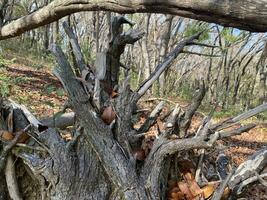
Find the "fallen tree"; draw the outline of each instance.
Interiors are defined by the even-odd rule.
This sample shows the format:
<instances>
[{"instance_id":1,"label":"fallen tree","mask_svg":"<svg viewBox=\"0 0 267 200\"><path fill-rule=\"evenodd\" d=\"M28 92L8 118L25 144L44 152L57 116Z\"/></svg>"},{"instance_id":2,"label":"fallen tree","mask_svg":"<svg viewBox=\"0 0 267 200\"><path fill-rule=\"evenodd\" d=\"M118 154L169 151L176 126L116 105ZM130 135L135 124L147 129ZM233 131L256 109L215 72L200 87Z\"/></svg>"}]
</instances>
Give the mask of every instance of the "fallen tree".
<instances>
[{"instance_id":1,"label":"fallen tree","mask_svg":"<svg viewBox=\"0 0 267 200\"><path fill-rule=\"evenodd\" d=\"M159 104L140 128L134 128L132 122L138 102L163 72L170 67L172 62L187 45L191 45L202 33L197 34L185 39L178 44L155 69L147 79L135 91L131 90L129 83L129 76L119 81L120 63L120 56L123 52L125 45L134 43L144 35L139 29L131 29L126 32L122 32L121 25L125 24L134 24L121 16L113 17L111 25L112 36L106 51L98 54L96 62L96 72L86 65L77 40L70 27L64 22L64 28L70 40L77 64L77 69L74 70L61 48L54 44L50 49L58 62L54 72L67 92L72 109L75 113L76 119L72 132L72 139L67 142L60 136L60 132L54 128L49 128L36 119L26 108L15 103L1 98L1 155L0 176L5 177L7 182L0 181L0 192L4 200L7 189L11 197L17 199L102 199L153 200L166 199L169 179L172 175L177 163L184 163L176 159L193 159L190 155L198 154L192 150L213 148L218 140L243 133L255 127L254 123L229 130L228 128L239 122L267 110L266 103L240 115L217 124L211 124L211 115L205 118L196 133L189 133L190 124L205 95L206 87L204 81L200 80L193 99L188 108L184 110L177 105L169 115L165 117L165 124L162 129L158 128L158 132L148 146L144 147L148 130L154 125L162 110L163 102ZM250 168L241 167L221 181L221 186L215 194L214 199L219 199L225 187L229 182L229 188L234 190L241 182L240 177L250 178L253 174L249 172ZM252 169L259 174L266 163L266 149L256 155L252 160L259 164ZM198 184L202 186L208 185L210 181L203 179L205 172L198 172ZM204 198L199 186L196 186L198 192L189 197L184 198ZM195 183L192 178L182 172L180 178ZM26 145L18 145L19 139L24 135L22 142L28 141ZM17 157L18 161L14 166L11 154ZM180 191L185 188L183 182L179 182ZM175 194L181 194L178 190ZM200 161L199 166L203 165Z\"/></svg>"},{"instance_id":2,"label":"fallen tree","mask_svg":"<svg viewBox=\"0 0 267 200\"><path fill-rule=\"evenodd\" d=\"M228 1L224 0L220 1L210 0L198 0L196 1L180 0L167 1L163 0L147 0L143 1L139 0L132 1L121 0L117 1L111 0L108 1L104 0L93 1L95 0L55 0L46 6L28 15L22 17L7 24L0 28L0 40L1 40L17 36L29 30L51 23L71 14L82 11L111 11L121 13L137 13L135 12L162 13L171 14L219 24L226 26L239 28L245 30L256 32L265 32L267 29L267 10L266 6L267 2L266 0L258 1L254 0L254 1L247 0L241 1Z\"/></svg>"}]
</instances>

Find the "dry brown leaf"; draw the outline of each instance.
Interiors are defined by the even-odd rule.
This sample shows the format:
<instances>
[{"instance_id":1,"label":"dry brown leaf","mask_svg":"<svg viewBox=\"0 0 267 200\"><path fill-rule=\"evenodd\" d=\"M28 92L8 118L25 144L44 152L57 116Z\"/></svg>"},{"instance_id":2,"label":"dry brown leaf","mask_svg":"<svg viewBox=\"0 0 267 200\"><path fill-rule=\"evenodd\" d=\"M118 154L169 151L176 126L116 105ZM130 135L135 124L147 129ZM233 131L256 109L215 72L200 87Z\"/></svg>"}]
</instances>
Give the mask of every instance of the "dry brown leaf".
<instances>
[{"instance_id":1,"label":"dry brown leaf","mask_svg":"<svg viewBox=\"0 0 267 200\"><path fill-rule=\"evenodd\" d=\"M188 185L185 181L180 181L179 183L178 181L178 186L181 192L183 193L187 200L191 200L195 198L194 197L191 192Z\"/></svg>"},{"instance_id":2,"label":"dry brown leaf","mask_svg":"<svg viewBox=\"0 0 267 200\"><path fill-rule=\"evenodd\" d=\"M191 174L193 173L187 172L184 174L184 178L186 181L190 181L194 180L194 176Z\"/></svg>"},{"instance_id":3,"label":"dry brown leaf","mask_svg":"<svg viewBox=\"0 0 267 200\"><path fill-rule=\"evenodd\" d=\"M222 200L224 200L228 199L230 192L229 186L228 188L227 186L224 191L222 196Z\"/></svg>"},{"instance_id":4,"label":"dry brown leaf","mask_svg":"<svg viewBox=\"0 0 267 200\"><path fill-rule=\"evenodd\" d=\"M208 185L203 187L202 190L204 194L204 198L207 199L214 193L215 189L214 185L212 184L208 184Z\"/></svg>"},{"instance_id":5,"label":"dry brown leaf","mask_svg":"<svg viewBox=\"0 0 267 200\"><path fill-rule=\"evenodd\" d=\"M115 98L118 97L119 94L113 90L112 90L111 94L111 98Z\"/></svg>"},{"instance_id":6,"label":"dry brown leaf","mask_svg":"<svg viewBox=\"0 0 267 200\"><path fill-rule=\"evenodd\" d=\"M180 195L176 193L181 193L183 195L178 187L174 187L170 189L167 194L168 199L175 199L179 198L176 196Z\"/></svg>"},{"instance_id":7,"label":"dry brown leaf","mask_svg":"<svg viewBox=\"0 0 267 200\"><path fill-rule=\"evenodd\" d=\"M113 109L112 106L109 106L105 108L101 116L102 120L107 124L111 124L112 121L116 118L116 114Z\"/></svg>"},{"instance_id":8,"label":"dry brown leaf","mask_svg":"<svg viewBox=\"0 0 267 200\"><path fill-rule=\"evenodd\" d=\"M177 182L174 180L169 180L168 183L168 188L173 189L171 188L177 187Z\"/></svg>"},{"instance_id":9,"label":"dry brown leaf","mask_svg":"<svg viewBox=\"0 0 267 200\"><path fill-rule=\"evenodd\" d=\"M184 159L184 160L179 161L179 168L182 173L185 174L188 172L192 174L194 177L195 175L195 166L193 162L189 160Z\"/></svg>"},{"instance_id":10,"label":"dry brown leaf","mask_svg":"<svg viewBox=\"0 0 267 200\"><path fill-rule=\"evenodd\" d=\"M24 143L30 138L28 134L24 132L20 137L19 141L17 142L20 143Z\"/></svg>"},{"instance_id":11,"label":"dry brown leaf","mask_svg":"<svg viewBox=\"0 0 267 200\"><path fill-rule=\"evenodd\" d=\"M203 192L199 186L196 182L194 178L193 180L192 180L188 182L189 188L194 197L201 195Z\"/></svg>"},{"instance_id":12,"label":"dry brown leaf","mask_svg":"<svg viewBox=\"0 0 267 200\"><path fill-rule=\"evenodd\" d=\"M10 141L14 139L14 135L10 132L4 130L0 130L0 136L1 140L4 139L2 140Z\"/></svg>"},{"instance_id":13,"label":"dry brown leaf","mask_svg":"<svg viewBox=\"0 0 267 200\"><path fill-rule=\"evenodd\" d=\"M171 194L171 198L177 200L184 200L185 198L183 193L181 192L174 192Z\"/></svg>"},{"instance_id":14,"label":"dry brown leaf","mask_svg":"<svg viewBox=\"0 0 267 200\"><path fill-rule=\"evenodd\" d=\"M133 157L137 160L142 161L144 161L146 157L145 155L145 151L142 149L136 149L132 150Z\"/></svg>"}]
</instances>

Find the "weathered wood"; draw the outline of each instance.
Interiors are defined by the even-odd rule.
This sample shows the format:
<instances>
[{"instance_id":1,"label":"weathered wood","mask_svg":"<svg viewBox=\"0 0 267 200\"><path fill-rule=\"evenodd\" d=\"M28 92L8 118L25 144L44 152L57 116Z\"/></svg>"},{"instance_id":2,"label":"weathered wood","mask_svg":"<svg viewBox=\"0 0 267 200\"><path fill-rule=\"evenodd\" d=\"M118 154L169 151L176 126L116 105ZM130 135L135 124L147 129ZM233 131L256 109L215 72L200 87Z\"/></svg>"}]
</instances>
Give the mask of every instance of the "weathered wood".
<instances>
[{"instance_id":1,"label":"weathered wood","mask_svg":"<svg viewBox=\"0 0 267 200\"><path fill-rule=\"evenodd\" d=\"M252 176L254 176L254 171L258 172L262 170L262 168L266 166L267 162L267 149L265 148L255 153L245 162L240 165L237 169L234 174L231 178L228 185L229 185L230 188L233 189L244 181Z\"/></svg>"},{"instance_id":2,"label":"weathered wood","mask_svg":"<svg viewBox=\"0 0 267 200\"><path fill-rule=\"evenodd\" d=\"M58 74L61 78L63 84L66 88L69 94L71 102L72 102L74 111L79 119L81 126L84 127L84 135L86 140L94 151L98 158L109 179L119 191L120 194L126 199L146 199L144 190L138 183L138 178L136 173L134 173L134 166L129 164L128 158L125 155L118 143L114 138L110 128L100 119L92 106L90 101L87 97L85 92L74 77L74 74L64 54L60 48L53 45L51 49L58 61ZM85 148L89 148L88 146Z\"/></svg>"},{"instance_id":3,"label":"weathered wood","mask_svg":"<svg viewBox=\"0 0 267 200\"><path fill-rule=\"evenodd\" d=\"M54 116L47 118L41 120L41 123L45 126L52 128L53 127L63 129L69 126L73 126L75 122L75 114L74 112L70 112L70 113L57 114Z\"/></svg>"},{"instance_id":4,"label":"weathered wood","mask_svg":"<svg viewBox=\"0 0 267 200\"><path fill-rule=\"evenodd\" d=\"M169 1L163 0L108 0L101 0L97 1L93 0L56 0L35 12L11 22L0 29L0 40L6 39L12 37L22 34L22 33L58 20L73 13L83 11L96 11L103 10L124 13L149 12L154 13L166 13L205 21L238 28L251 31L262 32L267 32L267 7L266 9L267 0L262 0L258 1L254 0L244 0L232 1L224 0L220 1L210 0L197 0L193 1L189 0L173 0Z\"/></svg>"},{"instance_id":5,"label":"weathered wood","mask_svg":"<svg viewBox=\"0 0 267 200\"><path fill-rule=\"evenodd\" d=\"M249 118L267 110L267 103L265 103L263 104L258 106L239 115L233 118L228 119L222 122L215 124L211 126L210 127L211 130L217 131L225 129L232 126L241 121Z\"/></svg>"},{"instance_id":6,"label":"weathered wood","mask_svg":"<svg viewBox=\"0 0 267 200\"><path fill-rule=\"evenodd\" d=\"M162 110L165 103L164 101L161 101L150 114L149 116L143 124L138 130L137 132L139 133L143 133L148 131L151 127L152 126L156 123L156 121L160 114Z\"/></svg>"},{"instance_id":7,"label":"weathered wood","mask_svg":"<svg viewBox=\"0 0 267 200\"><path fill-rule=\"evenodd\" d=\"M180 131L179 134L181 138L185 137L188 129L189 128L193 117L195 113L201 104L202 101L204 97L206 92L206 88L205 85L204 80L200 80L199 87L196 91L194 95L194 97L191 104L190 104L181 120L178 123L180 127Z\"/></svg>"},{"instance_id":8,"label":"weathered wood","mask_svg":"<svg viewBox=\"0 0 267 200\"><path fill-rule=\"evenodd\" d=\"M13 156L10 154L7 159L6 167L5 172L6 181L9 193L10 196L12 200L22 200L21 193L20 195L19 188L15 171L15 163Z\"/></svg>"}]
</instances>

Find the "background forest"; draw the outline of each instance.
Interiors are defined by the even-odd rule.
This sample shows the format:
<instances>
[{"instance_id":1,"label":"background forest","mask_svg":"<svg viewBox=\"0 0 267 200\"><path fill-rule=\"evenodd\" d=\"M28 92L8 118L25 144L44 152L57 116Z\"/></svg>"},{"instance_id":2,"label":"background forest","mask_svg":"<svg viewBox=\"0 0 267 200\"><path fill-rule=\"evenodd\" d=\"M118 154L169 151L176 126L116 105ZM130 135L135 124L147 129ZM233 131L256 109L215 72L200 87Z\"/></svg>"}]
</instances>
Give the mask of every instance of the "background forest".
<instances>
[{"instance_id":1,"label":"background forest","mask_svg":"<svg viewBox=\"0 0 267 200\"><path fill-rule=\"evenodd\" d=\"M25 127L25 122L21 120L22 124L16 125L17 119L9 109L5 110L5 98L15 108L20 105L19 109L31 116L36 116L45 127L54 128L61 135L51 143L52 138L42 138L39 126L35 137L31 134L12 151L16 163L17 188L13 189L15 199L57 199L61 195L62 199L68 199L79 190L80 199L86 199L97 194L99 199L132 199L136 192L127 194L128 187L122 188L120 180L121 169L134 184L138 195L143 194L139 199L150 199L143 189L143 176L152 182L167 181L157 185L144 181L144 185L151 187L147 192L156 193L151 199L189 200L216 199L224 198L235 199L223 184L228 176L229 188L241 198L266 199L266 172L261 171L266 164L267 124L266 104L267 100L267 33L252 32L168 14L141 13L127 14L119 14L107 11L92 11L75 13L26 32L16 37L0 40L0 153L5 151L4 147L9 145L3 139L13 140L21 126ZM90 162L94 171L84 171L85 176L92 177L99 189L87 184L84 179L76 181L77 177L66 181L59 178L59 184L55 185L49 173L45 171L42 179L30 166L35 178L30 177L22 166L27 164L28 155L33 155L32 160L49 160L51 156L55 163L65 162L66 168L65 175L73 171L72 163ZM53 2L49 0L1 0L0 5L0 28L21 17L35 12ZM74 104L72 90L68 86L68 76L62 77L62 63L69 66L74 75L81 75L74 78L86 92L91 93L88 83L93 82L94 96L89 101L89 111L70 104ZM230 181L231 175L242 176L234 170L254 154L265 159L255 169L257 185L246 187L248 183ZM142 88L151 80L173 53L179 44L183 44L186 40L177 57L148 88ZM100 79L100 66L109 61L118 65L117 71L111 71L111 80ZM135 160L132 169L137 173L132 176L124 168L124 161L120 156L121 150L130 163L132 156ZM169 148L164 158L156 151L169 141L177 141L176 149ZM91 112L99 118L86 127L82 117ZM79 181L87 186L73 186L73 190L65 191L68 182L75 183ZM218 169L218 161L221 155L228 161L224 168ZM110 168L105 165L113 162L112 158L103 156L108 153L119 156ZM7 174L2 173L0 168L0 193L7 188L1 182ZM69 154L69 146L74 147L78 162ZM1 133L5 129L13 133L11 139ZM95 96L97 83L101 84L101 93ZM182 191L180 185L185 182L189 193ZM1 160L5 160L10 168L7 155L0 154ZM56 135L53 130L48 128L47 135ZM82 68L85 64L88 73L84 76ZM115 135L110 139L104 130ZM107 148L110 141L116 148ZM190 144L195 139L200 146ZM0 200L6 200L6 195L0 195ZM119 75L116 80L112 80L114 73ZM125 120L118 119L121 111ZM61 48L66 57L62 56L58 47ZM167 175L161 174L165 166ZM238 192L233 189L237 184L239 188ZM155 171L160 177L153 178ZM219 182L222 189L218 195ZM62 122L56 120L63 115ZM245 193L239 192L246 186ZM38 188L31 186L38 182ZM214 139L216 133L222 134ZM130 94L139 94L138 98ZM50 155L46 155L43 151L48 151ZM26 117L30 124L35 124ZM37 159L35 152L40 152ZM214 144L211 151L207 150ZM115 166L122 161L121 166ZM84 132L80 139L80 132ZM62 150L64 156L60 158ZM28 131L28 125L24 130Z\"/></svg>"},{"instance_id":2,"label":"background forest","mask_svg":"<svg viewBox=\"0 0 267 200\"><path fill-rule=\"evenodd\" d=\"M123 76L129 73L132 75L131 84L133 88L149 76L155 66L160 63L179 41L202 30L205 30L200 40L201 44L187 47L170 68L159 79L149 93L154 97L169 98L173 99L190 100L195 89L196 80L204 79L209 88L202 105L204 111L216 104L220 112L218 115L229 116L245 110L263 102L266 95L266 84L265 65L259 62L265 45L266 35L262 33L252 33L232 28L225 28L221 26L175 16L158 14L126 14L127 18L135 23L134 27L143 31L145 36L134 45L127 46L122 56L121 66L124 70ZM32 61L29 65L38 69L43 68L51 69L54 61L48 51L49 44L57 42L71 56L71 48L61 25L62 21L68 21L73 27L80 43L87 63L91 66L95 66L96 53L105 50L108 39L108 22L112 14L107 12L85 12L76 14L46 26L28 32L19 37L1 42L1 50L2 54L1 63L13 62L23 56L26 63ZM6 17L1 23L31 12L47 4L47 1L18 1L7 9ZM8 95L10 87L4 85L1 89L2 95ZM125 31L131 26L124 26ZM53 89L52 84L48 90ZM2 81L6 84L13 84Z\"/></svg>"}]
</instances>

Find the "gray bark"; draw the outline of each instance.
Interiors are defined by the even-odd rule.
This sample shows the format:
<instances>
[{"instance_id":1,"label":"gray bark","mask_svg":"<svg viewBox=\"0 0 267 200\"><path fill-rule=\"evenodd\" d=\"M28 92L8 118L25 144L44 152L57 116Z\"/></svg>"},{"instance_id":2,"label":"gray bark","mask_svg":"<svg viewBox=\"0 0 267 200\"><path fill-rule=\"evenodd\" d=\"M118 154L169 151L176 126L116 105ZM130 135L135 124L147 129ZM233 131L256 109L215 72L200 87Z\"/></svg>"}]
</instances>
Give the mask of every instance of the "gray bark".
<instances>
[{"instance_id":1,"label":"gray bark","mask_svg":"<svg viewBox=\"0 0 267 200\"><path fill-rule=\"evenodd\" d=\"M31 14L20 18L2 27L0 31L0 40L16 36L33 29L58 20L63 17L76 12L85 11L96 11L103 10L124 13L149 12L171 14L205 21L238 28L251 31L264 32L267 30L267 15L266 0L259 1L253 0L255 1L246 0L230 1L224 0L219 2L212 0L199 1L178 0L168 1L162 0L158 1L152 0L147 0L143 1L139 0L133 1L124 0L114 1L116 0L109 1L103 0L99 1L89 0L55 0L48 5Z\"/></svg>"}]
</instances>

